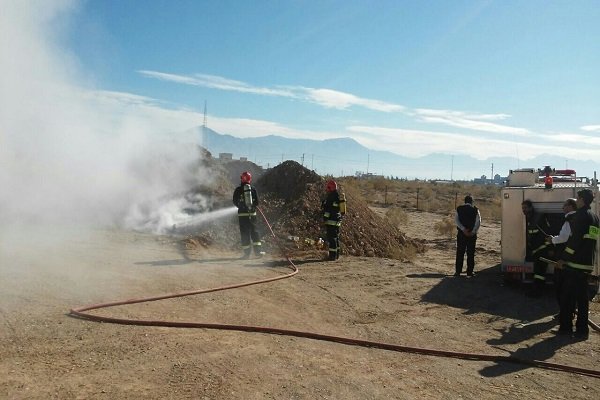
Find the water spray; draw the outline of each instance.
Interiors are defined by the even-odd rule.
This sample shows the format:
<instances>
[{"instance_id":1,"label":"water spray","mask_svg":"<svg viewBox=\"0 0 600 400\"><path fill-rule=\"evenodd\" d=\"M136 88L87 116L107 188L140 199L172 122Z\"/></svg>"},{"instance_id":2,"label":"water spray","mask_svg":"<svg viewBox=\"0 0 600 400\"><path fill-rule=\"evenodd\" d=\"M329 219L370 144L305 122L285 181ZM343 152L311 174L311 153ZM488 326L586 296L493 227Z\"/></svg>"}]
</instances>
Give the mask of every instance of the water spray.
<instances>
[{"instance_id":1,"label":"water spray","mask_svg":"<svg viewBox=\"0 0 600 400\"><path fill-rule=\"evenodd\" d=\"M192 216L188 219L178 222L172 226L174 230L181 228L187 228L199 225L219 219L235 214L237 212L237 208L232 206L233 207L229 207L217 210L207 212Z\"/></svg>"}]
</instances>

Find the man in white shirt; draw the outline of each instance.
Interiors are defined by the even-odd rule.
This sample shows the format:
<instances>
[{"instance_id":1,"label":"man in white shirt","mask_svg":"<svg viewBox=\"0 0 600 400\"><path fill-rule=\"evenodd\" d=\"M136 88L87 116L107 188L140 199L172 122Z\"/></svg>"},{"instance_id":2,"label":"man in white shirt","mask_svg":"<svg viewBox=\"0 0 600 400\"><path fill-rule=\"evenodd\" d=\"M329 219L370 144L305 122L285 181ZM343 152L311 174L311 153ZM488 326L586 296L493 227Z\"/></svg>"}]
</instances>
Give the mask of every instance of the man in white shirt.
<instances>
[{"instance_id":1,"label":"man in white shirt","mask_svg":"<svg viewBox=\"0 0 600 400\"><path fill-rule=\"evenodd\" d=\"M473 196L467 195L464 200L464 204L458 207L456 211L455 220L457 228L457 248L455 264L455 277L459 277L462 271L465 251L467 254L467 276L472 277L474 273L475 260L474 262L476 239L477 241L477 233L480 227L481 221L481 217L478 208L473 205Z\"/></svg>"},{"instance_id":2,"label":"man in white shirt","mask_svg":"<svg viewBox=\"0 0 600 400\"><path fill-rule=\"evenodd\" d=\"M546 239L547 242L555 245L560 244L566 243L568 239L571 234L571 229L569 221L569 217L577 211L576 199L571 198L567 199L563 205L563 211L565 214L565 220L558 235L556 236L548 235Z\"/></svg>"}]
</instances>

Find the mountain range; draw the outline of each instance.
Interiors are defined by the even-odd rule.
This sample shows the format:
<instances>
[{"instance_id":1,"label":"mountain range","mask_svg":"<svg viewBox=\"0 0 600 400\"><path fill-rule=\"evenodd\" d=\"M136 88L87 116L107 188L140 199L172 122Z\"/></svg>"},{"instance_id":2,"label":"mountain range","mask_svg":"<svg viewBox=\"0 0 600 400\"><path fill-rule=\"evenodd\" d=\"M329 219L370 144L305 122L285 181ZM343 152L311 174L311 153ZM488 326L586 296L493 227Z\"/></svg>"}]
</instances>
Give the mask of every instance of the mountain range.
<instances>
[{"instance_id":1,"label":"mountain range","mask_svg":"<svg viewBox=\"0 0 600 400\"><path fill-rule=\"evenodd\" d=\"M557 169L575 169L579 176L593 177L594 171L600 171L600 162L575 160L552 155L544 155L524 161L514 157L496 157L480 160L470 156L446 154L430 154L426 156L414 158L402 156L391 152L368 149L351 138L340 138L323 140L303 139L294 139L273 135L259 137L241 138L219 133L207 127L197 127L185 132L186 136L196 138L201 146L205 147L216 158L221 153L231 153L234 159L244 158L267 169L287 160L294 160L322 175L347 176L368 173L390 177L413 179L468 180L484 177L491 178L497 175L505 178L511 169L526 168L542 168L547 165Z\"/></svg>"}]
</instances>

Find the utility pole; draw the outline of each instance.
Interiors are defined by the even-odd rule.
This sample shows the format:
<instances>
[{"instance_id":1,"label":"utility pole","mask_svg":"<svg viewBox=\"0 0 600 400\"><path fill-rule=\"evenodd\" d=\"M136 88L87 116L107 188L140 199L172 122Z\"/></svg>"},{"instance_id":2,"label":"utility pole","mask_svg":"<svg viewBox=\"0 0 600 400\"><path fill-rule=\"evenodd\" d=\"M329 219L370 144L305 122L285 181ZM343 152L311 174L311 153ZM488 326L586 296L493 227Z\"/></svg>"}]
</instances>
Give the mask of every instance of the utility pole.
<instances>
[{"instance_id":1,"label":"utility pole","mask_svg":"<svg viewBox=\"0 0 600 400\"><path fill-rule=\"evenodd\" d=\"M304 166L304 159L305 155L303 152L301 159L302 162L301 163L302 166Z\"/></svg>"},{"instance_id":2,"label":"utility pole","mask_svg":"<svg viewBox=\"0 0 600 400\"><path fill-rule=\"evenodd\" d=\"M452 155L451 158L451 174L450 181L453 181L453 169L454 155Z\"/></svg>"},{"instance_id":3,"label":"utility pole","mask_svg":"<svg viewBox=\"0 0 600 400\"><path fill-rule=\"evenodd\" d=\"M368 157L367 166L366 174L368 175L369 171L370 157L370 153L368 153Z\"/></svg>"},{"instance_id":4,"label":"utility pole","mask_svg":"<svg viewBox=\"0 0 600 400\"><path fill-rule=\"evenodd\" d=\"M203 120L202 131L202 144L207 150L209 145L207 138L207 102L205 99L204 106Z\"/></svg>"},{"instance_id":5,"label":"utility pole","mask_svg":"<svg viewBox=\"0 0 600 400\"><path fill-rule=\"evenodd\" d=\"M492 183L494 179L494 165L492 162L491 167L491 178L490 176Z\"/></svg>"}]
</instances>

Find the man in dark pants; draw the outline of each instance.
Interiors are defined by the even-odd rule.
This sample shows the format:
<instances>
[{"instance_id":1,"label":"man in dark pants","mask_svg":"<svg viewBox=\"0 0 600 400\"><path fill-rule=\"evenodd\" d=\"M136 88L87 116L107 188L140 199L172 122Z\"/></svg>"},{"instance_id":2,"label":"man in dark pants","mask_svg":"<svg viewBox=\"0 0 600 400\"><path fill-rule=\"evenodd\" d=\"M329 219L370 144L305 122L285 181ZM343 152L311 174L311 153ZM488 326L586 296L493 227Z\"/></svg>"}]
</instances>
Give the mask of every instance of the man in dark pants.
<instances>
[{"instance_id":1,"label":"man in dark pants","mask_svg":"<svg viewBox=\"0 0 600 400\"><path fill-rule=\"evenodd\" d=\"M240 175L241 184L234 190L233 197L233 203L238 209L238 218L241 240L241 245L244 253L242 259L249 259L253 247L256 256L261 257L265 254L261 249L261 239L256 228L256 212L259 202L257 193L254 187L251 185L252 177L250 172L246 171Z\"/></svg>"},{"instance_id":2,"label":"man in dark pants","mask_svg":"<svg viewBox=\"0 0 600 400\"><path fill-rule=\"evenodd\" d=\"M472 277L474 273L475 260L474 260L477 235L481 222L481 217L478 208L473 205L473 198L468 194L464 200L464 204L458 207L456 211L455 221L457 228L457 247L455 269L454 277L459 277L462 272L465 250L467 254L467 276Z\"/></svg>"},{"instance_id":3,"label":"man in dark pants","mask_svg":"<svg viewBox=\"0 0 600 400\"><path fill-rule=\"evenodd\" d=\"M593 270L597 243L600 237L600 222L598 216L589 208L595 198L591 189L582 189L577 194L577 210L574 215L571 225L571 234L561 258L557 264L557 268L563 268L564 285L561 293L560 312L559 318L560 326L557 333L561 335L571 335L573 326L572 319L573 313L577 307L578 312L575 327L575 338L579 340L587 340L589 336L588 317L589 308L588 285L589 277Z\"/></svg>"}]
</instances>

